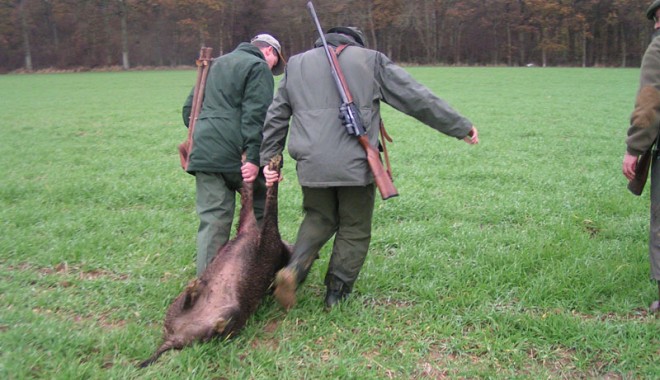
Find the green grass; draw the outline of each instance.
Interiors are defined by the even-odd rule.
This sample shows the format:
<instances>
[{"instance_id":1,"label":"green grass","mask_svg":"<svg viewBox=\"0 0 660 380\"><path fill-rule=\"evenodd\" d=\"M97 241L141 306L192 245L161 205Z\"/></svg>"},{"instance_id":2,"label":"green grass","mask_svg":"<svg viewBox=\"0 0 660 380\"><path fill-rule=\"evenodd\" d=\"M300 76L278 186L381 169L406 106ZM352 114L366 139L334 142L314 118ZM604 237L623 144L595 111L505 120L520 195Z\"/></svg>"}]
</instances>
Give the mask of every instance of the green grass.
<instances>
[{"instance_id":1,"label":"green grass","mask_svg":"<svg viewBox=\"0 0 660 380\"><path fill-rule=\"evenodd\" d=\"M385 106L384 119L393 140L390 153L400 198L377 202L371 250L352 296L343 306L328 313L322 311L323 285L330 247L325 247L300 293L298 305L286 315L269 297L236 339L197 345L166 354L153 366L140 371L134 366L149 356L160 342L164 311L194 273L196 218L193 178L181 171L175 146L186 137L179 110L194 81L194 71L171 71L0 76L0 230L0 378L17 379L42 378L254 379L417 378L657 378L660 374L658 321L645 311L658 292L650 281L647 252L648 192L638 198L628 193L620 169L626 128L638 81L638 69L445 68L415 67L409 72L477 124L482 142L476 148L441 134ZM292 160L287 156L280 196L280 228L284 238L292 241L301 220L301 198Z\"/></svg>"}]
</instances>

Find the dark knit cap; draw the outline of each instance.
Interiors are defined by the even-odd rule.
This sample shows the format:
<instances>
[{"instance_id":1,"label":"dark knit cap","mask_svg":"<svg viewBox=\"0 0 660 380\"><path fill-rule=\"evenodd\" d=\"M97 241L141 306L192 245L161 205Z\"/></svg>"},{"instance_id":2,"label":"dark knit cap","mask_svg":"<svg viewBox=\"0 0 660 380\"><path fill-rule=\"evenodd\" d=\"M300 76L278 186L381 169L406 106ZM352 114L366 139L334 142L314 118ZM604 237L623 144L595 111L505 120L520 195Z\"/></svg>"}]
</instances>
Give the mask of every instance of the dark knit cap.
<instances>
[{"instance_id":1,"label":"dark knit cap","mask_svg":"<svg viewBox=\"0 0 660 380\"><path fill-rule=\"evenodd\" d=\"M362 32L359 28L350 26L348 27L340 26L338 27L334 27L328 30L327 29L327 33L338 33L347 35L353 37L358 44L365 46L365 41L364 36ZM660 2L660 0L656 1Z\"/></svg>"},{"instance_id":2,"label":"dark knit cap","mask_svg":"<svg viewBox=\"0 0 660 380\"><path fill-rule=\"evenodd\" d=\"M657 9L660 7L660 0L655 0L649 7L646 12L646 15L649 20L653 20Z\"/></svg>"}]
</instances>

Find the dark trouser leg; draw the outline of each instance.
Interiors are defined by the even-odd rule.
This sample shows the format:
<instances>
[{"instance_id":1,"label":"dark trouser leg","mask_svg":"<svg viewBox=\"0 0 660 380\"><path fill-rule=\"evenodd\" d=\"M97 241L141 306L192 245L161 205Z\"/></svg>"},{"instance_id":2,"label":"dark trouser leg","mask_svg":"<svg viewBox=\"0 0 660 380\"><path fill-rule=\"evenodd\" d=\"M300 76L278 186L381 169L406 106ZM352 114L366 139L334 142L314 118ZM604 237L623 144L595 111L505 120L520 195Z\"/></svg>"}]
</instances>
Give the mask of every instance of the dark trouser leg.
<instances>
[{"instance_id":1,"label":"dark trouser leg","mask_svg":"<svg viewBox=\"0 0 660 380\"><path fill-rule=\"evenodd\" d=\"M277 273L275 280L275 286L274 295L277 301L287 310L294 306L296 302L296 287L305 280L314 260L318 258L318 252L334 233L337 227L336 197L334 188L314 188L302 187L304 217L298 232L291 259L288 265Z\"/></svg>"},{"instance_id":2,"label":"dark trouser leg","mask_svg":"<svg viewBox=\"0 0 660 380\"><path fill-rule=\"evenodd\" d=\"M196 181L197 196L196 205L200 221L197 242L197 276L201 275L221 247L228 241L235 211L235 194L240 191L243 182L241 173L218 173L196 172ZM260 173L255 181L253 191L253 206L258 225L260 226L264 215L266 195L267 190L263 173Z\"/></svg>"},{"instance_id":3,"label":"dark trouser leg","mask_svg":"<svg viewBox=\"0 0 660 380\"><path fill-rule=\"evenodd\" d=\"M339 206L339 225L333 246L333 250L325 280L327 288L325 303L326 309L330 309L346 298L350 293L366 258L369 246L371 234L371 225L374 203L374 185L364 187L341 187L338 192Z\"/></svg>"},{"instance_id":4,"label":"dark trouser leg","mask_svg":"<svg viewBox=\"0 0 660 380\"><path fill-rule=\"evenodd\" d=\"M197 276L200 276L216 254L219 248L228 241L235 209L235 191L229 187L221 173L214 173L196 172L196 207L200 222L197 239Z\"/></svg>"},{"instance_id":5,"label":"dark trouser leg","mask_svg":"<svg viewBox=\"0 0 660 380\"><path fill-rule=\"evenodd\" d=\"M651 279L658 283L658 299L652 304L651 308L653 312L657 312L659 308L660 294L660 161L654 156L651 169L651 209L650 228L649 251L649 256L651 272Z\"/></svg>"},{"instance_id":6,"label":"dark trouser leg","mask_svg":"<svg viewBox=\"0 0 660 380\"><path fill-rule=\"evenodd\" d=\"M304 281L314 261L318 258L318 254L323 245L329 240L336 231L338 222L336 188L316 188L302 187L304 218L299 228L289 267L294 267L297 272L297 282L300 283Z\"/></svg>"},{"instance_id":7,"label":"dark trouser leg","mask_svg":"<svg viewBox=\"0 0 660 380\"><path fill-rule=\"evenodd\" d=\"M359 187L344 187L338 188L338 207L339 223L327 272L325 282L329 288L338 286L336 279L342 281L344 288L343 293L350 293L364 263L369 247L371 236L371 228L375 197L375 185Z\"/></svg>"},{"instance_id":8,"label":"dark trouser leg","mask_svg":"<svg viewBox=\"0 0 660 380\"><path fill-rule=\"evenodd\" d=\"M649 256L651 268L651 278L657 281L660 280L660 161L654 159L652 163L651 174L651 211L650 228L649 251Z\"/></svg>"}]
</instances>

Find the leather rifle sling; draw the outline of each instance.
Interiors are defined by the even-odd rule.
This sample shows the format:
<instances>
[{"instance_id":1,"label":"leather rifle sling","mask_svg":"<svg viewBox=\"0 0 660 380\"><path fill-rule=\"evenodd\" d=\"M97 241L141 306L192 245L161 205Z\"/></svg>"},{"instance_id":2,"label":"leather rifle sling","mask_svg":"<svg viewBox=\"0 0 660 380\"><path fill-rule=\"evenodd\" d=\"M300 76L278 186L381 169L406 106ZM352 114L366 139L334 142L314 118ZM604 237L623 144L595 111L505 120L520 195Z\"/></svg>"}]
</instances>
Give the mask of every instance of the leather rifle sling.
<instances>
[{"instance_id":1,"label":"leather rifle sling","mask_svg":"<svg viewBox=\"0 0 660 380\"><path fill-rule=\"evenodd\" d=\"M381 143L379 144L382 148L383 154L385 158L386 170L391 180L393 179L392 171L386 144L386 140L390 142L393 141L385 129L384 123L381 118L379 127L380 131L380 137ZM343 44L338 46L335 51L337 58L345 48L349 46L348 44Z\"/></svg>"}]
</instances>

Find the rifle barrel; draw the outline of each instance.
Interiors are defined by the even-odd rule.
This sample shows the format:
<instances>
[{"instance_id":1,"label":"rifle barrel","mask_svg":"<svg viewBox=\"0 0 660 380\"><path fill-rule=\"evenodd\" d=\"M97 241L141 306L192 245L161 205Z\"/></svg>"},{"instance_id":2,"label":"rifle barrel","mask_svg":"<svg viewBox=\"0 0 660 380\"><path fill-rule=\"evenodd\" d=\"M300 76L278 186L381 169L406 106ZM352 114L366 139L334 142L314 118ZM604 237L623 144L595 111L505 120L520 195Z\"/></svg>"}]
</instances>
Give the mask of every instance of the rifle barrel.
<instances>
[{"instance_id":1,"label":"rifle barrel","mask_svg":"<svg viewBox=\"0 0 660 380\"><path fill-rule=\"evenodd\" d=\"M342 106L347 108L344 117L348 117L353 125L353 130L348 133L354 135L358 138L359 143L363 148L366 154L367 161L373 176L374 180L383 200L399 195L389 175L385 170L380 159L379 152L370 143L366 135L366 129L363 125L359 115L359 111L353 102L351 95L340 68L337 56L334 51L330 51L321 26L315 11L313 4L309 0L307 7L315 23L316 27L321 39L326 56L331 68L331 73L342 101Z\"/></svg>"},{"instance_id":2,"label":"rifle barrel","mask_svg":"<svg viewBox=\"0 0 660 380\"><path fill-rule=\"evenodd\" d=\"M339 77L337 67L336 69L335 63L331 54L326 40L321 26L313 5L311 1L307 2L307 7L314 21L322 42L326 56L330 64L331 68L331 73L340 94L341 99L343 103L349 103L350 101L348 96Z\"/></svg>"}]
</instances>

